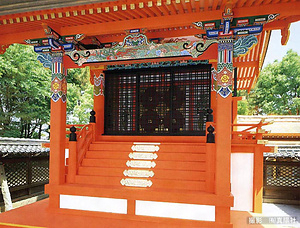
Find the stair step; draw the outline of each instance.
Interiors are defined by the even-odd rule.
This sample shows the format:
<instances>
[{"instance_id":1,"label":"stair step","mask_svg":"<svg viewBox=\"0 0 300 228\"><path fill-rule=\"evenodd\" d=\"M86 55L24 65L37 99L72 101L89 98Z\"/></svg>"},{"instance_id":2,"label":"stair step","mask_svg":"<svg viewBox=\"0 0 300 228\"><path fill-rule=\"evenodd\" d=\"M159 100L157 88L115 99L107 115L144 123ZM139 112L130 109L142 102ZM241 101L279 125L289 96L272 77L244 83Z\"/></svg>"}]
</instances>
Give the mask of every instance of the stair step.
<instances>
[{"instance_id":1,"label":"stair step","mask_svg":"<svg viewBox=\"0 0 300 228\"><path fill-rule=\"evenodd\" d=\"M205 172L199 171L193 171L171 170L161 170L154 168L156 169L148 169L149 171L151 170L154 172L154 176L150 178L153 179L166 179L173 180L171 179L184 180L189 180L200 181L205 180L206 174ZM128 170L128 168L125 169L121 168L112 168L90 167L80 167L78 171L79 176L80 175L89 176L101 176L114 177L118 177L122 178L126 176L123 175L124 170ZM139 169L134 168L129 170L145 170L143 169Z\"/></svg>"},{"instance_id":2,"label":"stair step","mask_svg":"<svg viewBox=\"0 0 300 228\"><path fill-rule=\"evenodd\" d=\"M170 152L180 152L184 153L188 152L193 153L204 153L206 152L206 148L205 144L199 143L163 143L157 146L159 146L159 151ZM114 151L124 151L128 152L132 151L131 147L133 146L133 142L95 142L90 145L89 150Z\"/></svg>"},{"instance_id":3,"label":"stair step","mask_svg":"<svg viewBox=\"0 0 300 228\"><path fill-rule=\"evenodd\" d=\"M122 135L124 136L108 135L103 135L99 137L99 140L109 142L154 142L169 143L167 142L174 143L180 142L185 143L205 143L206 141L206 136L141 136L137 135L133 136L128 136Z\"/></svg>"},{"instance_id":4,"label":"stair step","mask_svg":"<svg viewBox=\"0 0 300 228\"><path fill-rule=\"evenodd\" d=\"M161 161L205 161L206 157L206 155L202 153L166 153L162 151L157 151L159 152L154 152L158 155L158 159ZM129 156L130 152L109 151L87 151L85 158L98 159L130 159Z\"/></svg>"},{"instance_id":5,"label":"stair step","mask_svg":"<svg viewBox=\"0 0 300 228\"><path fill-rule=\"evenodd\" d=\"M205 190L205 182L203 181L191 181L171 180L151 179L152 183L151 189L171 189L186 190L201 191ZM114 186L118 187L122 186L120 182L123 178L117 177L113 177L91 176L85 176L79 175L75 177L75 182L78 184L98 185L109 186Z\"/></svg>"},{"instance_id":6,"label":"stair step","mask_svg":"<svg viewBox=\"0 0 300 228\"><path fill-rule=\"evenodd\" d=\"M196 161L191 162L191 161L187 162L169 161L160 161L156 160L154 161L156 164L155 169L159 169L184 170L193 170L204 171L205 169L205 162L200 161L196 162ZM119 159L98 159L84 158L82 162L83 167L87 166L91 167L97 167L118 168L127 168L126 162L130 159L121 160Z\"/></svg>"},{"instance_id":7,"label":"stair step","mask_svg":"<svg viewBox=\"0 0 300 228\"><path fill-rule=\"evenodd\" d=\"M113 168L117 167L122 168L126 166L126 162L127 160L109 159L98 159L84 158L82 162L82 166L95 167L102 167Z\"/></svg>"}]
</instances>

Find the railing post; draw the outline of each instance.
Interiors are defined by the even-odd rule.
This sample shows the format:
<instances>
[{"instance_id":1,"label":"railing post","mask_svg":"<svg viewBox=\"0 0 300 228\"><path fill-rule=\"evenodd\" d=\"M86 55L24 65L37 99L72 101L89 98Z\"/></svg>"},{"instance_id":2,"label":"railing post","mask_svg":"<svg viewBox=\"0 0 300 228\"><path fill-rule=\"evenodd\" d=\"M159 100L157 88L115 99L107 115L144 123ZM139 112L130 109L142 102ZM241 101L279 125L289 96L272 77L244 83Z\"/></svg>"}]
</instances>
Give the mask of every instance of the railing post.
<instances>
[{"instance_id":1,"label":"railing post","mask_svg":"<svg viewBox=\"0 0 300 228\"><path fill-rule=\"evenodd\" d=\"M207 143L215 143L215 137L214 133L213 133L215 129L214 128L211 124L207 129L208 133L207 134Z\"/></svg>"},{"instance_id":2,"label":"railing post","mask_svg":"<svg viewBox=\"0 0 300 228\"><path fill-rule=\"evenodd\" d=\"M96 116L95 115L96 113L93 109L90 113L90 123L96 123Z\"/></svg>"},{"instance_id":3,"label":"railing post","mask_svg":"<svg viewBox=\"0 0 300 228\"><path fill-rule=\"evenodd\" d=\"M71 133L70 132L69 145L69 153L68 172L68 176L67 180L69 183L73 183L75 182L75 178L77 171L77 140L76 129L73 125L70 129Z\"/></svg>"},{"instance_id":4,"label":"railing post","mask_svg":"<svg viewBox=\"0 0 300 228\"><path fill-rule=\"evenodd\" d=\"M215 143L207 143L206 146L206 192L210 193L214 193L215 189L215 157L216 147Z\"/></svg>"},{"instance_id":5,"label":"railing post","mask_svg":"<svg viewBox=\"0 0 300 228\"><path fill-rule=\"evenodd\" d=\"M90 113L90 123L92 126L93 127L92 131L93 139L93 143L96 139L96 115L95 117L96 113L93 109Z\"/></svg>"},{"instance_id":6,"label":"railing post","mask_svg":"<svg viewBox=\"0 0 300 228\"><path fill-rule=\"evenodd\" d=\"M207 109L206 121L209 122L213 122L213 116L212 112L213 114L213 109L209 108L210 109Z\"/></svg>"}]
</instances>

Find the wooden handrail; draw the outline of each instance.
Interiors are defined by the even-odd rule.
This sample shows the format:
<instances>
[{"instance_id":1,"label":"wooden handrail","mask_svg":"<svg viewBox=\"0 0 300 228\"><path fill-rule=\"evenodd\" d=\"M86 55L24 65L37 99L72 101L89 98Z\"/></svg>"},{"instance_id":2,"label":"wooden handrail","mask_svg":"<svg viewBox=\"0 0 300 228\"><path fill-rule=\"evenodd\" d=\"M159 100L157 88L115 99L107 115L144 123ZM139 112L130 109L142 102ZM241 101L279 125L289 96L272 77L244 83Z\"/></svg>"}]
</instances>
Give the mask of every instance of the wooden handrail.
<instances>
[{"instance_id":1,"label":"wooden handrail","mask_svg":"<svg viewBox=\"0 0 300 228\"><path fill-rule=\"evenodd\" d=\"M81 130L77 135L77 158L78 158L77 162L77 166L78 168L83 159L86 152L87 151L90 144L93 141L94 137L94 128L93 124L86 124L88 125L84 125Z\"/></svg>"},{"instance_id":2,"label":"wooden handrail","mask_svg":"<svg viewBox=\"0 0 300 228\"><path fill-rule=\"evenodd\" d=\"M95 142L95 131L94 123L91 123L86 125L82 125L83 127L76 133L76 129L70 129L73 131L71 132L68 144L69 148L68 172L67 181L70 183L74 183L76 174L77 174L79 166L83 159L90 145L94 140Z\"/></svg>"},{"instance_id":3,"label":"wooden handrail","mask_svg":"<svg viewBox=\"0 0 300 228\"><path fill-rule=\"evenodd\" d=\"M232 131L232 140L237 140L250 141L254 142L253 141L261 140L262 138L262 134L265 133L262 129L262 126L266 126L267 125L272 124L272 122L264 122L264 120L261 120L259 123L255 124L232 124L232 127L245 127L249 126L248 128L238 131ZM255 129L256 127L256 131L254 132L250 132L250 130Z\"/></svg>"},{"instance_id":4,"label":"wooden handrail","mask_svg":"<svg viewBox=\"0 0 300 228\"><path fill-rule=\"evenodd\" d=\"M80 127L81 128L85 126L85 124L68 124L67 123L66 128L69 128L73 126L76 127Z\"/></svg>"}]
</instances>

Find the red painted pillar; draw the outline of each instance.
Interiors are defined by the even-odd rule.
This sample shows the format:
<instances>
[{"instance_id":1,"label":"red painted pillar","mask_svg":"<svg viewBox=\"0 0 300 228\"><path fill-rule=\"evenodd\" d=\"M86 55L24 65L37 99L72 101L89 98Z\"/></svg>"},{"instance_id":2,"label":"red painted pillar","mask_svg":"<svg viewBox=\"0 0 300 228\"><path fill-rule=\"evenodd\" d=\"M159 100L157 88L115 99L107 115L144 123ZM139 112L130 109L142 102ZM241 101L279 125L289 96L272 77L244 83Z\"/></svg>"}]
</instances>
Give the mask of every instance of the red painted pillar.
<instances>
[{"instance_id":1,"label":"red painted pillar","mask_svg":"<svg viewBox=\"0 0 300 228\"><path fill-rule=\"evenodd\" d=\"M50 177L49 182L50 186L59 185L65 183L65 151L66 129L66 100L67 90L66 71L64 68L63 59L63 55L62 51L57 53L52 53L52 72L51 93L52 91L51 100L51 105L50 128L50 161L49 165L50 169ZM50 207L58 207L59 205L58 195L50 196Z\"/></svg>"},{"instance_id":2,"label":"red painted pillar","mask_svg":"<svg viewBox=\"0 0 300 228\"><path fill-rule=\"evenodd\" d=\"M104 107L105 99L104 95L105 85L105 76L103 70L104 72L105 67L103 66L92 66L90 67L91 81L94 86L94 111L96 112L95 135L95 139L99 141L99 137L104 133Z\"/></svg>"},{"instance_id":3,"label":"red painted pillar","mask_svg":"<svg viewBox=\"0 0 300 228\"><path fill-rule=\"evenodd\" d=\"M233 68L232 64L233 60L233 40L229 39L219 40L218 49L218 64L216 78L216 85L215 87L217 92L216 99L216 110L215 114L216 120L216 159L216 188L215 190L217 195L221 195L228 198L231 194L230 183L230 172L231 150L231 133L232 129L231 125L232 121L232 95L231 91L232 83L232 76ZM230 223L230 207L221 207L219 205L216 209L216 222L225 223Z\"/></svg>"}]
</instances>

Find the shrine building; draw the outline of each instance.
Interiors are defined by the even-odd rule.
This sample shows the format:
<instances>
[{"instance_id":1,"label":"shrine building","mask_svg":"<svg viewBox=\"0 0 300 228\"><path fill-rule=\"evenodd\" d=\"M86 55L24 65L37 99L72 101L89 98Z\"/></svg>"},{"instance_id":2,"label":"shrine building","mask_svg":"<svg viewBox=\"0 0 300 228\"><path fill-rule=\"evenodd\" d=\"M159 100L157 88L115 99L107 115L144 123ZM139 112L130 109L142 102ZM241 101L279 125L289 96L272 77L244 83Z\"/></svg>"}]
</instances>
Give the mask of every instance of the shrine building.
<instances>
[{"instance_id":1,"label":"shrine building","mask_svg":"<svg viewBox=\"0 0 300 228\"><path fill-rule=\"evenodd\" d=\"M266 146L262 136L266 131L262 128L269 123L261 121L257 124L237 124L237 90L250 91L256 84L265 58L272 30L281 30L281 45L288 43L290 24L300 20L300 2L296 0L147 0L102 1L92 0L44 1L2 0L0 8L0 53L3 54L10 45L16 43L32 45L38 55L37 60L52 72L51 89L50 179L46 189L49 199L23 208L0 214L0 227L193 227L238 227L240 213L262 213L263 152L270 152L271 148ZM68 94L68 69L90 67L90 82L94 87L94 106L88 125L66 125L66 101Z\"/></svg>"}]
</instances>

